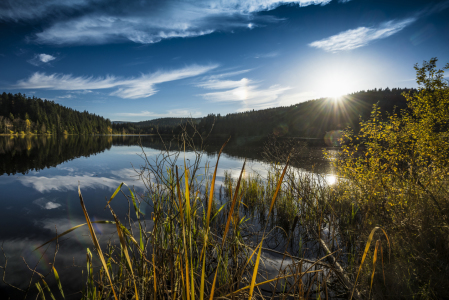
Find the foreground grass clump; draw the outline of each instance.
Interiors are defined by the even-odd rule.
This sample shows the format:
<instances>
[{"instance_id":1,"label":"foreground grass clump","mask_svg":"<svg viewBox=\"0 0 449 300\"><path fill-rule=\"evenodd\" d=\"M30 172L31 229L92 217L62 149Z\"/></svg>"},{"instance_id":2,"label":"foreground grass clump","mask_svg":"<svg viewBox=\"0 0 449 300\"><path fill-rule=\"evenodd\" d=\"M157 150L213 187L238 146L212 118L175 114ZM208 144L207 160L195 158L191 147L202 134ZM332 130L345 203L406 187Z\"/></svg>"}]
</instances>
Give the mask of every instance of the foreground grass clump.
<instances>
[{"instance_id":1,"label":"foreground grass clump","mask_svg":"<svg viewBox=\"0 0 449 300\"><path fill-rule=\"evenodd\" d=\"M185 158L180 169L176 163L179 154L168 151L152 161L144 156L146 164L141 167L140 174L147 187L147 194L138 196L130 188L127 195L132 213L128 215L126 220L121 222L109 205L124 186L119 186L106 205L110 210L114 221L102 221L115 224L120 243L111 242L103 248L97 239L80 191L79 196L96 252L87 250L87 281L83 294L84 299L176 299L249 298L266 296L275 297L325 297L333 288L326 285L336 280L334 269L325 260L330 253L325 253L318 259L307 259L297 256L293 257L287 252L279 252L285 261L273 271L269 270L265 256L267 252L277 253L279 249L270 245L273 238L281 241L289 235L280 234L276 224L263 221L276 218L289 199L285 197L287 186L282 186L288 169L288 163L272 175L267 185L261 181L253 188L261 190L265 187L263 201L257 202L264 207L259 212L264 219L250 218L244 213L245 200L241 200L249 190L250 180L244 179L245 162L237 180L226 179L227 187L221 200L216 198L215 183L220 151L213 175L207 177L207 171L200 168L200 152L190 166ZM151 217L143 215L139 208L145 202L152 207ZM297 226L297 222L288 229L293 232ZM50 292L40 288L41 295ZM61 237L74 229L58 235ZM288 245L289 241L285 240L281 244Z\"/></svg>"}]
</instances>

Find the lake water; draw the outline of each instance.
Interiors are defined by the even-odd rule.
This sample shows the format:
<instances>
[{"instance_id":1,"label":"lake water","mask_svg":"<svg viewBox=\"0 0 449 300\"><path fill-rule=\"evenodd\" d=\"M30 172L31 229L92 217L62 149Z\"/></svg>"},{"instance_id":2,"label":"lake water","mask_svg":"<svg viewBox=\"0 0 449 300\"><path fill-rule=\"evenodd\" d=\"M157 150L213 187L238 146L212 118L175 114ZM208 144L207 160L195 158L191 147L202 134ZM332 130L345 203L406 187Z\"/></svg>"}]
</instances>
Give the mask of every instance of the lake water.
<instances>
[{"instance_id":1,"label":"lake water","mask_svg":"<svg viewBox=\"0 0 449 300\"><path fill-rule=\"evenodd\" d=\"M52 246L34 250L38 246L55 237L56 232L60 233L74 226L85 222L77 191L79 183L91 220L112 220L110 212L104 209L106 202L105 198L109 198L122 181L133 187L139 193L145 192L145 186L136 176L136 171L143 163L141 156L143 150L150 160L158 155L169 143L163 143L157 136L88 136L48 137L36 136L34 137L0 137L0 238L7 260L5 281L24 290L32 274L25 264L24 259L32 270L39 261L36 270L45 275L51 271L55 248ZM85 282L86 248L93 248L86 227L62 237L59 241L59 251L56 257L55 266L59 273L66 296L72 294L68 298L78 299L81 294L73 294L81 289ZM232 140L225 148L219 163L217 184L222 183L225 169L231 171L233 176L238 176L244 160L248 158L246 171L266 175L269 165L263 161L261 140L253 139ZM296 163L296 167L305 172L318 172L324 174L332 181L332 167L322 154L323 147L318 144L308 148L307 152ZM209 160L212 169L215 165L218 150L226 139L216 139L208 141L202 164ZM128 211L128 204L124 196L118 196L111 205L122 219ZM115 226L107 225L95 225L98 237L105 242L115 231ZM9 296L14 299L22 293L16 293L14 288L1 282L0 287L0 299ZM187 151L186 158L193 160L194 156L192 152ZM181 154L178 165L182 166L184 154ZM0 261L3 267L6 261L3 256ZM36 296L36 288L32 287L32 295ZM52 274L48 283L54 282ZM149 207L142 207L148 213Z\"/></svg>"}]
</instances>

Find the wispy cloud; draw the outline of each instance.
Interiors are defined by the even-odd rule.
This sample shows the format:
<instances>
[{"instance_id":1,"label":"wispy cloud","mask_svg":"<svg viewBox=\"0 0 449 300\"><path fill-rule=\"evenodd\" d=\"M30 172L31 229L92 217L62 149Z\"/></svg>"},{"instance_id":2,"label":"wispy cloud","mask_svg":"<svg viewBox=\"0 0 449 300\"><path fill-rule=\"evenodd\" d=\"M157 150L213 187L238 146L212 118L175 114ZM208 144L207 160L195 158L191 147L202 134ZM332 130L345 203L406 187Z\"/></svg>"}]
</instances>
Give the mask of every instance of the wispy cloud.
<instances>
[{"instance_id":1,"label":"wispy cloud","mask_svg":"<svg viewBox=\"0 0 449 300\"><path fill-rule=\"evenodd\" d=\"M71 94L66 94L68 95L59 96L56 98L63 99L67 99L76 98L75 96Z\"/></svg>"},{"instance_id":2,"label":"wispy cloud","mask_svg":"<svg viewBox=\"0 0 449 300\"><path fill-rule=\"evenodd\" d=\"M73 91L70 93L83 94L88 94L93 92L90 90L81 90L79 91Z\"/></svg>"},{"instance_id":3,"label":"wispy cloud","mask_svg":"<svg viewBox=\"0 0 449 300\"><path fill-rule=\"evenodd\" d=\"M11 20L15 21L30 20L42 18L50 14L74 11L74 10L82 8L100 1L76 0L42 0L38 1L20 0L15 0L13 1L4 1L0 2L0 20Z\"/></svg>"},{"instance_id":4,"label":"wispy cloud","mask_svg":"<svg viewBox=\"0 0 449 300\"><path fill-rule=\"evenodd\" d=\"M117 116L132 117L148 117L154 118L175 117L186 117L184 118L194 117L194 118L202 116L201 112L197 111L193 112L185 109L176 109L174 110L170 110L165 113L157 113L149 111L143 111L136 113L116 113Z\"/></svg>"},{"instance_id":5,"label":"wispy cloud","mask_svg":"<svg viewBox=\"0 0 449 300\"><path fill-rule=\"evenodd\" d=\"M270 16L261 16L256 13L263 11L269 11L285 4L292 4L300 6L319 5L325 5L332 0L201 0L194 1L188 0L164 0L144 1L136 0L111 2L104 0L45 0L37 1L15 0L0 4L0 20L27 21L33 22L40 19L51 20L48 26L31 38L39 43L60 44L97 44L122 41L126 40L145 44L158 42L163 39L179 37L192 37L211 33L218 30L229 30L240 28L250 30L264 23L280 21Z\"/></svg>"},{"instance_id":6,"label":"wispy cloud","mask_svg":"<svg viewBox=\"0 0 449 300\"><path fill-rule=\"evenodd\" d=\"M89 188L102 188L116 189L122 181L124 181L131 185L138 187L143 188L144 184L140 181L136 181L136 172L132 169L122 169L112 173L115 176L101 177L93 176L93 174L64 175L60 175L51 177L39 176L23 176L16 179L25 186L34 188L41 193L52 191L63 191L72 190L77 189L79 182L84 189Z\"/></svg>"},{"instance_id":7,"label":"wispy cloud","mask_svg":"<svg viewBox=\"0 0 449 300\"><path fill-rule=\"evenodd\" d=\"M255 58L273 58L279 56L279 52L275 51L272 52L259 54L257 54L253 57Z\"/></svg>"},{"instance_id":8,"label":"wispy cloud","mask_svg":"<svg viewBox=\"0 0 449 300\"><path fill-rule=\"evenodd\" d=\"M33 89L66 90L66 91L75 90L88 90L109 89L113 88L117 89L109 94L121 98L130 99L145 98L153 95L157 92L156 85L165 82L173 81L201 75L217 67L217 65L201 66L197 65L193 65L181 69L166 71L158 71L154 73L143 74L139 77L126 78L122 78L111 75L104 77L82 76L76 77L69 74L54 74L48 75L38 72L34 73L30 78L23 80L19 80L14 88Z\"/></svg>"},{"instance_id":9,"label":"wispy cloud","mask_svg":"<svg viewBox=\"0 0 449 300\"><path fill-rule=\"evenodd\" d=\"M201 94L201 96L208 100L215 102L240 102L242 106L241 111L252 109L261 109L275 106L278 104L279 96L291 88L278 85L273 85L265 89L261 89L259 84L247 78L243 78L240 80L227 80L211 79L197 85L205 89L220 90L220 91Z\"/></svg>"},{"instance_id":10,"label":"wispy cloud","mask_svg":"<svg viewBox=\"0 0 449 300\"><path fill-rule=\"evenodd\" d=\"M220 79L223 78L230 77L247 73L253 70L254 69L243 69L245 70L240 70L223 73L212 75L208 76L204 78L205 81L210 80Z\"/></svg>"},{"instance_id":11,"label":"wispy cloud","mask_svg":"<svg viewBox=\"0 0 449 300\"><path fill-rule=\"evenodd\" d=\"M122 17L98 16L86 16L73 20L57 23L42 32L36 34L35 40L39 43L64 45L62 44L103 44L113 42L130 41L142 44L148 44L160 42L163 39L194 37L212 33L215 29L200 28L184 24L158 24L149 18L145 17L126 16Z\"/></svg>"},{"instance_id":12,"label":"wispy cloud","mask_svg":"<svg viewBox=\"0 0 449 300\"><path fill-rule=\"evenodd\" d=\"M42 53L43 54L36 54L32 59L28 60L29 63L36 66L39 66L43 64L47 63L56 59L56 57L51 55Z\"/></svg>"},{"instance_id":13,"label":"wispy cloud","mask_svg":"<svg viewBox=\"0 0 449 300\"><path fill-rule=\"evenodd\" d=\"M414 22L417 18L409 18L397 21L393 20L380 24L377 28L369 27L361 27L345 31L333 36L317 41L310 43L309 46L322 49L329 52L336 52L355 49L366 45L375 40L386 38L402 30L406 27Z\"/></svg>"}]
</instances>

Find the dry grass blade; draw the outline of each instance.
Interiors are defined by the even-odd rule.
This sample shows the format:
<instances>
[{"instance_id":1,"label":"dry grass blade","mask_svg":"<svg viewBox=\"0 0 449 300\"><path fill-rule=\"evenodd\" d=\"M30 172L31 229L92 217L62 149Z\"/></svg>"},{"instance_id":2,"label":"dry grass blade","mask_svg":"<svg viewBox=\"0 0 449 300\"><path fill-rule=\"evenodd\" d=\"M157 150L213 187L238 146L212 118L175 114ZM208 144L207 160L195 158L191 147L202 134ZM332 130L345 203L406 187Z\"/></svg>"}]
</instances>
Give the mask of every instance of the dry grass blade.
<instances>
[{"instance_id":1,"label":"dry grass blade","mask_svg":"<svg viewBox=\"0 0 449 300\"><path fill-rule=\"evenodd\" d=\"M288 156L286 164L284 168L281 176L278 182L275 193L273 196L270 206L269 212L267 218L267 220L270 216L275 203L276 198L279 191L284 177L289 164L289 160L290 156L289 158Z\"/></svg>"},{"instance_id":2,"label":"dry grass blade","mask_svg":"<svg viewBox=\"0 0 449 300\"><path fill-rule=\"evenodd\" d=\"M391 252L391 246L388 235L386 233L384 229L379 227L383 232L387 240L389 248L389 258L390 260Z\"/></svg>"},{"instance_id":3,"label":"dry grass blade","mask_svg":"<svg viewBox=\"0 0 449 300\"><path fill-rule=\"evenodd\" d=\"M65 297L63 291L62 285L60 280L59 275L54 266L53 265L53 269L52 267L54 273L55 279L58 286L60 292L63 298L65 299Z\"/></svg>"},{"instance_id":4,"label":"dry grass blade","mask_svg":"<svg viewBox=\"0 0 449 300\"><path fill-rule=\"evenodd\" d=\"M371 277L370 291L370 295L372 289L374 277L376 265L377 259L377 254L380 243L379 239L378 241L377 239L376 244L373 257L373 269Z\"/></svg>"},{"instance_id":5,"label":"dry grass blade","mask_svg":"<svg viewBox=\"0 0 449 300\"><path fill-rule=\"evenodd\" d=\"M111 207L109 207L114 218L115 219L117 231L122 248L131 273L133 280L135 290L135 294L136 300L139 300L137 286L135 280L135 278L131 261L129 255L128 250L128 246L125 240L123 233L121 229L120 223L116 216Z\"/></svg>"},{"instance_id":6,"label":"dry grass blade","mask_svg":"<svg viewBox=\"0 0 449 300\"><path fill-rule=\"evenodd\" d=\"M259 251L254 269L250 288L249 295L249 300L253 297L252 296L254 290L256 278L257 276L261 253L263 241L264 240L266 227L268 226L268 222L267 222L263 233L260 245ZM267 220L270 216L273 208L277 198L278 193L282 184L283 179L285 175L286 171L288 167L290 155L287 159L287 161L277 185L276 190L273 196L270 206L269 212L267 216Z\"/></svg>"},{"instance_id":7,"label":"dry grass blade","mask_svg":"<svg viewBox=\"0 0 449 300\"><path fill-rule=\"evenodd\" d=\"M353 289L351 295L350 300L352 299L357 282L359 276L364 262L367 254L369 250L371 242L375 233L377 229L381 229L385 235L387 239L387 240L389 244L389 240L388 237L383 229L379 227L375 227L371 232L369 236L361 261L357 274Z\"/></svg>"},{"instance_id":8,"label":"dry grass blade","mask_svg":"<svg viewBox=\"0 0 449 300\"><path fill-rule=\"evenodd\" d=\"M255 285L256 278L258 273L258 267L260 262L262 246L263 238L260 244L259 251L257 256L256 261L254 268L252 279L250 287L249 295L248 299L251 300Z\"/></svg>"},{"instance_id":9,"label":"dry grass blade","mask_svg":"<svg viewBox=\"0 0 449 300\"><path fill-rule=\"evenodd\" d=\"M191 211L190 198L189 181L188 183L189 177L189 170L186 166L186 163L184 159L185 175L184 173L185 181L185 195L186 207L187 223L186 223L189 234L188 236L189 238L189 242L190 258L192 258L192 239L190 231L191 225ZM190 260L190 273L191 271L190 277L191 281L190 285L191 289L191 299L194 300L195 298L194 278L193 269L194 268L192 260Z\"/></svg>"},{"instance_id":10,"label":"dry grass blade","mask_svg":"<svg viewBox=\"0 0 449 300\"><path fill-rule=\"evenodd\" d=\"M41 280L44 286L44 287L48 292L53 300L56 300L48 285L43 278Z\"/></svg>"},{"instance_id":11,"label":"dry grass blade","mask_svg":"<svg viewBox=\"0 0 449 300\"><path fill-rule=\"evenodd\" d=\"M80 186L78 186L78 191L81 205L88 225L94 245L96 248L102 264L106 274L109 280L115 299L118 300L118 299L113 286L112 280L109 273L104 257L93 227L87 212L82 196L80 189Z\"/></svg>"},{"instance_id":12,"label":"dry grass blade","mask_svg":"<svg viewBox=\"0 0 449 300\"><path fill-rule=\"evenodd\" d=\"M206 257L205 253L207 242L207 235L209 228L211 210L213 199L215 184L216 177L218 166L219 160L222 152L228 141L229 143L230 137L222 146L218 154L214 172L211 183L210 187L210 191L209 195L207 212L206 219L206 228L207 232L205 236L205 239L203 247L203 253L204 253L202 265L201 283L200 290L200 300L204 300L204 292L205 270L205 265ZM211 290L211 300L213 297L215 288L217 273L216 272Z\"/></svg>"},{"instance_id":13,"label":"dry grass blade","mask_svg":"<svg viewBox=\"0 0 449 300\"><path fill-rule=\"evenodd\" d=\"M143 214L137 206L135 196L131 189L126 183L122 182L121 182L119 186L110 198L105 207L105 210L109 205L110 203L115 197L121 189L122 186L124 185L129 188L128 189L130 193L133 204L136 214L137 218L139 218L139 214Z\"/></svg>"},{"instance_id":14,"label":"dry grass blade","mask_svg":"<svg viewBox=\"0 0 449 300\"><path fill-rule=\"evenodd\" d=\"M230 137L223 145L220 150L217 157L217 160L214 172L211 183L209 196L207 212L206 220L207 228L209 227L210 216L213 199L215 184L216 177L218 165L219 160L222 152L224 148L229 141Z\"/></svg>"},{"instance_id":15,"label":"dry grass blade","mask_svg":"<svg viewBox=\"0 0 449 300\"><path fill-rule=\"evenodd\" d=\"M226 238L228 232L234 209L241 180L244 170L246 162L246 158L245 160L239 177L237 184L234 194L233 203L232 201L231 207L229 212L225 229L222 240L222 248L223 248ZM217 267L214 278L211 291L210 298L211 299L213 299L216 284L216 280L218 271L219 268Z\"/></svg>"},{"instance_id":16,"label":"dry grass blade","mask_svg":"<svg viewBox=\"0 0 449 300\"><path fill-rule=\"evenodd\" d=\"M238 196L238 192L240 187L241 180L244 170L246 162L246 159L245 159L236 187L234 194L234 197L231 206L228 216L226 225L222 241L222 247L224 245L229 228L230 224L234 211L235 204L237 200Z\"/></svg>"},{"instance_id":17,"label":"dry grass blade","mask_svg":"<svg viewBox=\"0 0 449 300\"><path fill-rule=\"evenodd\" d=\"M217 267L217 271L215 273L213 282L211 290L210 298L208 299L212 300L214 296L215 289L217 276L218 272L218 265Z\"/></svg>"},{"instance_id":18,"label":"dry grass blade","mask_svg":"<svg viewBox=\"0 0 449 300\"><path fill-rule=\"evenodd\" d=\"M41 299L44 300L46 299L44 293L44 292L41 286L38 282L35 283L37 290L38 288L38 297L39 295Z\"/></svg>"},{"instance_id":19,"label":"dry grass blade","mask_svg":"<svg viewBox=\"0 0 449 300\"><path fill-rule=\"evenodd\" d=\"M85 225L87 225L87 223L84 223L73 227L48 241L34 249L34 251L61 237ZM90 223L107 224L115 224L115 222L111 221L95 221Z\"/></svg>"},{"instance_id":20,"label":"dry grass blade","mask_svg":"<svg viewBox=\"0 0 449 300\"><path fill-rule=\"evenodd\" d=\"M176 173L177 187L177 191L179 203L179 209L181 217L182 224L183 244L185 256L186 274L186 290L187 300L191 299L190 298L190 290L189 275L189 271L188 258L186 242L185 225L183 206L182 202L180 186L178 170L178 168L176 165Z\"/></svg>"},{"instance_id":21,"label":"dry grass blade","mask_svg":"<svg viewBox=\"0 0 449 300\"><path fill-rule=\"evenodd\" d=\"M105 210L109 205L110 203L120 190L124 183L122 183L124 182L120 183L119 187L118 187L110 198L110 199L107 203L105 207Z\"/></svg>"},{"instance_id":22,"label":"dry grass blade","mask_svg":"<svg viewBox=\"0 0 449 300\"><path fill-rule=\"evenodd\" d=\"M280 276L255 284L254 287L256 287L272 282L277 280L284 279L292 277L297 276L297 274L289 274L291 275ZM224 296L226 298L239 293L250 288L250 286L247 286L228 294ZM322 272L324 270L315 270L311 271L308 271L304 273L302 273L300 278L307 274Z\"/></svg>"},{"instance_id":23,"label":"dry grass blade","mask_svg":"<svg viewBox=\"0 0 449 300\"><path fill-rule=\"evenodd\" d=\"M383 252L382 243L380 244L381 254L382 270L383 273L384 285L386 285L385 274L384 269L383 256Z\"/></svg>"},{"instance_id":24,"label":"dry grass blade","mask_svg":"<svg viewBox=\"0 0 449 300\"><path fill-rule=\"evenodd\" d=\"M262 243L263 241L260 243L259 243L253 251L251 255L247 261L244 268L245 269L248 264L251 260L253 256L256 252L258 248L258 247L262 247Z\"/></svg>"}]
</instances>

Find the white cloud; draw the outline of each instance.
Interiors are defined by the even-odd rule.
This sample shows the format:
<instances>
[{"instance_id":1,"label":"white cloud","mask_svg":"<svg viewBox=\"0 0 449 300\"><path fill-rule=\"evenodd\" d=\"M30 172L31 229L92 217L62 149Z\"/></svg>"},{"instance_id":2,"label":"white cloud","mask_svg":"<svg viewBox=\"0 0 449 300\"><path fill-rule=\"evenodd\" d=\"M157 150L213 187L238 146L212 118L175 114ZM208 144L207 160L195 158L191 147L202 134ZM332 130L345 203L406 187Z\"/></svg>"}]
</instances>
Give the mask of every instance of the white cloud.
<instances>
[{"instance_id":1,"label":"white cloud","mask_svg":"<svg viewBox=\"0 0 449 300\"><path fill-rule=\"evenodd\" d=\"M279 85L273 85L265 89L260 89L258 84L247 78L243 78L240 80L225 80L211 79L197 85L206 89L221 90L220 91L201 94L204 98L216 102L239 102L243 105L240 111L245 111L251 109L261 109L271 107L278 105L279 96L291 88L289 87L283 87Z\"/></svg>"},{"instance_id":2,"label":"white cloud","mask_svg":"<svg viewBox=\"0 0 449 300\"><path fill-rule=\"evenodd\" d=\"M374 40L386 38L402 30L416 20L415 18L410 18L394 22L394 20L383 23L376 28L361 27L345 31L333 36L317 41L310 43L309 46L322 49L329 52L335 52L355 49L366 45Z\"/></svg>"},{"instance_id":3,"label":"white cloud","mask_svg":"<svg viewBox=\"0 0 449 300\"><path fill-rule=\"evenodd\" d=\"M124 181L131 186L135 186L142 189L145 187L142 181L136 179L136 172L132 169L122 169L117 171L111 172L115 177L97 177L92 174L74 175L63 175L50 177L40 176L24 176L17 179L19 181L25 186L33 188L41 193L52 191L59 191L76 190L79 182L82 189L91 188L106 188L114 190ZM36 203L43 208L48 209L47 207L53 206L57 203L52 202L52 204L45 203L41 200L45 198L39 198Z\"/></svg>"},{"instance_id":4,"label":"white cloud","mask_svg":"<svg viewBox=\"0 0 449 300\"><path fill-rule=\"evenodd\" d=\"M14 87L18 88L29 89L71 90L90 90L118 88L109 94L128 99L132 99L148 97L155 94L157 90L155 86L160 83L183 79L203 74L217 67L216 65L203 66L193 65L181 69L166 71L158 71L154 73L143 74L139 77L125 78L121 78L110 75L103 77L83 76L75 77L69 74L55 74L47 75L43 73L36 72L29 78L25 80L19 80Z\"/></svg>"},{"instance_id":5,"label":"white cloud","mask_svg":"<svg viewBox=\"0 0 449 300\"><path fill-rule=\"evenodd\" d=\"M78 175L72 176L68 175L66 176L55 176L51 177L39 176L25 176L18 179L22 184L26 186L31 187L42 193L48 192L53 190L60 191L75 190L78 186L78 182L80 182L82 188L94 188L105 187L111 189L116 189L121 183L120 179L115 179L100 177L92 177L88 175Z\"/></svg>"},{"instance_id":6,"label":"white cloud","mask_svg":"<svg viewBox=\"0 0 449 300\"><path fill-rule=\"evenodd\" d=\"M48 62L53 60L57 57L55 57L51 55L46 54L42 53L44 54L39 54L38 56L40 60L44 63L48 63Z\"/></svg>"},{"instance_id":7,"label":"white cloud","mask_svg":"<svg viewBox=\"0 0 449 300\"><path fill-rule=\"evenodd\" d=\"M48 210L57 208L61 206L61 204L51 201L47 201L49 200L44 197L38 199L34 201L33 202L33 203L39 206L43 209L44 209Z\"/></svg>"},{"instance_id":8,"label":"white cloud","mask_svg":"<svg viewBox=\"0 0 449 300\"><path fill-rule=\"evenodd\" d=\"M56 59L56 57L51 55L42 53L43 54L36 54L32 59L28 60L29 63L34 65L37 66L44 64Z\"/></svg>"},{"instance_id":9,"label":"white cloud","mask_svg":"<svg viewBox=\"0 0 449 300\"><path fill-rule=\"evenodd\" d=\"M151 117L155 118L174 117L182 117L186 118L193 117L193 118L200 117L202 116L201 112L197 112L199 111L194 112L187 110L179 109L175 109L177 110L170 110L166 112L168 113L156 113L148 111L142 111L138 113L119 113L115 114L118 116L133 117Z\"/></svg>"},{"instance_id":10,"label":"white cloud","mask_svg":"<svg viewBox=\"0 0 449 300\"><path fill-rule=\"evenodd\" d=\"M51 202L47 202L45 206L45 209L52 209L57 208L61 206L61 204Z\"/></svg>"},{"instance_id":11,"label":"white cloud","mask_svg":"<svg viewBox=\"0 0 449 300\"><path fill-rule=\"evenodd\" d=\"M235 28L243 28L250 30L260 23L278 21L274 17L257 15L258 12L272 10L284 4L294 4L299 6L318 5L325 5L332 0L201 0L193 1L189 0L117 1L112 5L104 0L50 0L36 1L16 0L0 6L0 20L35 20L41 18L49 20L48 15L52 16L54 21L42 31L29 38L40 43L57 44L99 44L126 40L144 44L159 42L163 39L182 37L190 37L208 34L218 30L231 30Z\"/></svg>"}]
</instances>

